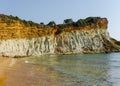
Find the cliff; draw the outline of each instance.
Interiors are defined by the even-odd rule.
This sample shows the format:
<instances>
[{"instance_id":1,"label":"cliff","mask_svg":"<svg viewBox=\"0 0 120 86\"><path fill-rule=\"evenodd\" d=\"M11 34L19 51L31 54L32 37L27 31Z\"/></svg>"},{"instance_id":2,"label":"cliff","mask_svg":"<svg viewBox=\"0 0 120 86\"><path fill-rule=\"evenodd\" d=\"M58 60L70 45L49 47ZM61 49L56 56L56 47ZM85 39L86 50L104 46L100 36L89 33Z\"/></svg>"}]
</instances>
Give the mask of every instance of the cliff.
<instances>
[{"instance_id":1,"label":"cliff","mask_svg":"<svg viewBox=\"0 0 120 86\"><path fill-rule=\"evenodd\" d=\"M65 54L84 53L102 53L111 52L120 51L120 48L118 44L110 38L109 34L107 30L108 22L106 18L90 17L87 18L83 20L83 19L76 22L69 23L56 25L53 23L46 25L42 24L38 24L31 21L28 21L22 20L17 17L9 16L1 14L0 17L0 53L4 56L14 56L12 57L19 56L36 56L50 54Z\"/></svg>"}]
</instances>

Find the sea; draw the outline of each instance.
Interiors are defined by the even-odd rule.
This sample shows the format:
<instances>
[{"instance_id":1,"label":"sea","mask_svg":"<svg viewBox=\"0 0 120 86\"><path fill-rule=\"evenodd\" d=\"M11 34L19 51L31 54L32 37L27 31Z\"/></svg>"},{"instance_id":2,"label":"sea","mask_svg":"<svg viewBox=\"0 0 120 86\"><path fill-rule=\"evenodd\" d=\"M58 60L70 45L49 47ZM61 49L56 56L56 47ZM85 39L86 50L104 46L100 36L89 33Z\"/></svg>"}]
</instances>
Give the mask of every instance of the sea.
<instances>
[{"instance_id":1,"label":"sea","mask_svg":"<svg viewBox=\"0 0 120 86\"><path fill-rule=\"evenodd\" d=\"M50 78L55 80L62 84L60 85L63 86L120 86L120 53L110 53L106 54L81 54L63 55L48 55L37 57L31 57L27 60L30 62L36 65L39 71L43 71L42 72L47 74Z\"/></svg>"}]
</instances>

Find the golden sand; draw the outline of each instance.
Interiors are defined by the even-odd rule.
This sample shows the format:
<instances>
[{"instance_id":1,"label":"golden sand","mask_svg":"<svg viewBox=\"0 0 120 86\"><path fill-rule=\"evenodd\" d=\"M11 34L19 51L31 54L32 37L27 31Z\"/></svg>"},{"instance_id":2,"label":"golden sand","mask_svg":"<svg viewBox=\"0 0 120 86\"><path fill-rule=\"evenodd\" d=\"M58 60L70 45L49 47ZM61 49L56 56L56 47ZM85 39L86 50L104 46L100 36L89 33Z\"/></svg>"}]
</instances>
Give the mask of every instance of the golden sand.
<instances>
[{"instance_id":1,"label":"golden sand","mask_svg":"<svg viewBox=\"0 0 120 86\"><path fill-rule=\"evenodd\" d=\"M25 62L23 59L7 58L3 57L5 58L0 58L0 86L59 86L57 82L56 81L49 78L48 75L37 70L36 69L34 66L34 65L26 63Z\"/></svg>"}]
</instances>

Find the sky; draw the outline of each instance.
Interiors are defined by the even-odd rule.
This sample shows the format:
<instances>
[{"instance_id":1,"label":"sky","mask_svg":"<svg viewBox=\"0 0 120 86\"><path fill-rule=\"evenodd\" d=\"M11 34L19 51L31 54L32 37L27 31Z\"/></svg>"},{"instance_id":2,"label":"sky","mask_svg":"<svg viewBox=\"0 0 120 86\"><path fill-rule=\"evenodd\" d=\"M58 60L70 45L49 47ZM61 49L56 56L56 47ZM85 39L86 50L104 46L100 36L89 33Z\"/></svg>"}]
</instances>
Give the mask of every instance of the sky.
<instances>
[{"instance_id":1,"label":"sky","mask_svg":"<svg viewBox=\"0 0 120 86\"><path fill-rule=\"evenodd\" d=\"M58 24L59 23L63 23L63 20L71 18L72 19L75 21L76 21L79 19L85 18L90 16L97 17L105 17L107 18L109 22L108 26L108 30L110 34L110 36L117 39L118 40L120 40L120 21L119 23L120 17L120 0L1 0L0 3L0 14L3 14L17 16L21 18L21 19L30 20L31 20L38 23L43 22L46 24L50 21L54 21Z\"/></svg>"}]
</instances>

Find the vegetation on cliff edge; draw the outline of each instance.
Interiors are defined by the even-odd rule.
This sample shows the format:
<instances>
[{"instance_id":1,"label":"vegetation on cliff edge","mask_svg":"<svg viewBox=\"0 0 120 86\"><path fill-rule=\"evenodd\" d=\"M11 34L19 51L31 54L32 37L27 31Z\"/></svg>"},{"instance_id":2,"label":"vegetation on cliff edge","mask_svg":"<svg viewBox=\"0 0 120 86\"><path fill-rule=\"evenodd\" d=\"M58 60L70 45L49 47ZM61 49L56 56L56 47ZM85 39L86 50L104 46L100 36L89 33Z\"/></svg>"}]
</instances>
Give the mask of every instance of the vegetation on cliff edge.
<instances>
[{"instance_id":1,"label":"vegetation on cliff edge","mask_svg":"<svg viewBox=\"0 0 120 86\"><path fill-rule=\"evenodd\" d=\"M85 29L85 30L89 30L95 28L101 29L105 29L107 28L107 24L108 22L106 18L94 17L89 17L85 19L79 19L78 21L74 21L71 19L65 19L63 24L57 24L53 21L51 21L47 24L46 25L42 22L39 24L34 22L30 20L30 21L23 20L18 17L19 16L14 16L10 15L10 16L2 14L0 14L0 39L4 39L19 38L27 38L38 37L48 35L59 35L61 33L65 31L69 32L69 31Z\"/></svg>"}]
</instances>

